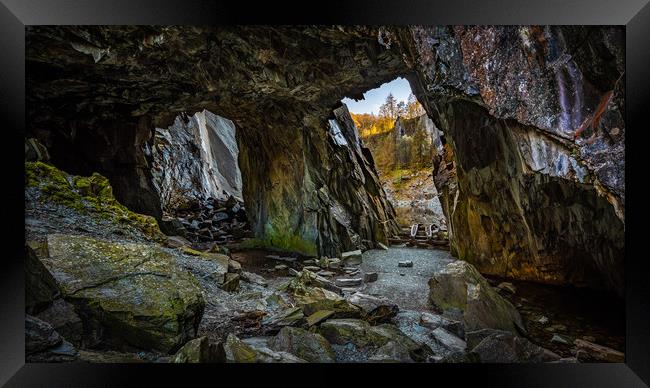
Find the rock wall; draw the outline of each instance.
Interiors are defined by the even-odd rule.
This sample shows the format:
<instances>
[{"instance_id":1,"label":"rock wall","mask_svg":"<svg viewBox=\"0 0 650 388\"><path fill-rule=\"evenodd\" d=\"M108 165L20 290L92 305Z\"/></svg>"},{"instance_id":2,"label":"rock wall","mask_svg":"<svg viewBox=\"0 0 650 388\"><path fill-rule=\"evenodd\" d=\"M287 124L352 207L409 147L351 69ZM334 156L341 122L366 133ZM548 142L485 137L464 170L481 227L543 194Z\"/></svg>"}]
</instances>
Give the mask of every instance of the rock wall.
<instances>
[{"instance_id":1,"label":"rock wall","mask_svg":"<svg viewBox=\"0 0 650 388\"><path fill-rule=\"evenodd\" d=\"M203 27L70 26L66 27L29 27L27 31L28 103L30 132L53 150L52 162L74 173L102 172L110 178L119 200L135 210L160 217L161 208L151 173L152 157L146 153L153 145L153 128L168 128L179 114L207 110L232 120L237 128L243 186L242 192L255 235L263 243L307 253L333 254L349 247L360 247L365 238L367 246L388 233L377 228L374 220L352 219L349 226L339 226L328 209L331 199L343 195L345 211L351 217L384 213L378 191L363 194L363 187L343 188L351 182L333 183L349 176L344 171L354 165L341 166L342 171L331 177L323 166L336 164L329 159L335 154L328 147L328 119L343 96L355 97L408 69L397 52L384 49L378 39L379 29L375 27L297 27L247 26ZM134 139L132 133L123 133L133 124L147 121L149 131ZM128 155L131 161L103 156L116 153ZM126 139L122 145L112 141L98 143L95 139ZM359 159L360 171L369 175L366 162ZM324 186L323 195L325 206L316 192ZM358 157L351 154L343 159L351 162Z\"/></svg>"},{"instance_id":2,"label":"rock wall","mask_svg":"<svg viewBox=\"0 0 650 388\"><path fill-rule=\"evenodd\" d=\"M522 279L610 288L623 294L624 218L624 127L623 36L620 27L475 27L413 27L403 39L420 76L415 84L417 96L444 134L440 139L444 150L434 158L434 181L443 195L443 208L449 221L452 251L460 258L474 263L481 272Z\"/></svg>"},{"instance_id":3,"label":"rock wall","mask_svg":"<svg viewBox=\"0 0 650 388\"><path fill-rule=\"evenodd\" d=\"M342 106L334 110L324 122L314 118L305 120L307 128L298 135L286 133L272 139L264 139L273 144L272 152L259 152L268 145L242 140L240 164L244 178L244 197L247 204L247 213L253 224L254 234L260 238L264 244L305 253L338 256L343 251L374 247L377 241L387 243L387 239L398 229L394 221L394 211L386 199L378 179L370 152L361 145L357 131L346 107Z\"/></svg>"},{"instance_id":4,"label":"rock wall","mask_svg":"<svg viewBox=\"0 0 650 388\"><path fill-rule=\"evenodd\" d=\"M235 127L232 121L207 111L201 111L188 118L177 117L172 126L165 129L157 128L153 145L151 149L153 182L160 196L162 209L168 211L184 206L189 201L199 201L209 198L227 200L230 195L243 202L241 173L238 164L238 149L235 137Z\"/></svg>"}]
</instances>

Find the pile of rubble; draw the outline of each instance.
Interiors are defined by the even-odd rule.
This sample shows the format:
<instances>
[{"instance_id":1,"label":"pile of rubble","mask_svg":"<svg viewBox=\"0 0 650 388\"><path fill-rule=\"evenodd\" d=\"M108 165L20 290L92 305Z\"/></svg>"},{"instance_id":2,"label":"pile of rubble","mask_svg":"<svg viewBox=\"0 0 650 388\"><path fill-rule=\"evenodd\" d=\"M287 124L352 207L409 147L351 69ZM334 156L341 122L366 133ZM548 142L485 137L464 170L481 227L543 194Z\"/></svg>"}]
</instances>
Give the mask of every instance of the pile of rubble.
<instances>
[{"instance_id":1,"label":"pile of rubble","mask_svg":"<svg viewBox=\"0 0 650 388\"><path fill-rule=\"evenodd\" d=\"M231 196L225 201L212 198L194 201L190 205L183 208L174 210L172 214L166 215L160 223L161 230L166 234L172 236L181 236L194 243L207 242L215 242L219 244L233 243L250 236L250 230L245 209L243 203Z\"/></svg>"}]
</instances>

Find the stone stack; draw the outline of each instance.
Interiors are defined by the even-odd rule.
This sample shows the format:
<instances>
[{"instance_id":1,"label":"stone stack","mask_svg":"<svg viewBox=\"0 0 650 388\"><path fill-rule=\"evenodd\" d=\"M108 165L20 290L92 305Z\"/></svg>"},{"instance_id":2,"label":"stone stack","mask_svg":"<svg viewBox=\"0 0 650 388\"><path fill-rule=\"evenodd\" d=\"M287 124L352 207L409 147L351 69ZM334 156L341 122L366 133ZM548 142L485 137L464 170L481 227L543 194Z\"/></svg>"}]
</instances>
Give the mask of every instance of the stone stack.
<instances>
[{"instance_id":1,"label":"stone stack","mask_svg":"<svg viewBox=\"0 0 650 388\"><path fill-rule=\"evenodd\" d=\"M246 213L243 203L230 196L226 201L212 198L192 201L187 207L175 211L173 215L162 218L161 228L166 234L182 236L193 242L215 242L219 244L231 243L250 236L250 230Z\"/></svg>"}]
</instances>

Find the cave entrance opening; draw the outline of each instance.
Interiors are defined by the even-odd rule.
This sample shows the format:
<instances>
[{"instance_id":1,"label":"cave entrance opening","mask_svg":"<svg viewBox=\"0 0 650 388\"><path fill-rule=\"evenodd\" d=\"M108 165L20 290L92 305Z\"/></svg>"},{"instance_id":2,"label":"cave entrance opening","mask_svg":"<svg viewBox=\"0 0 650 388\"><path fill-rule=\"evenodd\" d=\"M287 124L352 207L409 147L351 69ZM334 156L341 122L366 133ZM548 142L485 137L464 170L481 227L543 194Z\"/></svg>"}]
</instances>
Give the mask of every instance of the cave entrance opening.
<instances>
[{"instance_id":1,"label":"cave entrance opening","mask_svg":"<svg viewBox=\"0 0 650 388\"><path fill-rule=\"evenodd\" d=\"M250 236L250 231L242 194L242 177L238 162L239 151L236 139L236 127L232 121L207 110L203 110L190 116L183 114L177 116L173 124L167 128L156 128L151 150L145 150L152 160L152 175L154 186L159 194L163 217L159 224L164 234L184 237L195 245L228 244Z\"/></svg>"},{"instance_id":2,"label":"cave entrance opening","mask_svg":"<svg viewBox=\"0 0 650 388\"><path fill-rule=\"evenodd\" d=\"M441 153L445 141L443 133L438 129L412 91L408 79L398 77L393 80L366 92L360 100L345 98L342 101L347 107L356 126L363 145L370 150L382 186L389 201L395 210L396 220L400 227L400 236L394 236L393 242L422 247L430 246L433 241L448 243L447 224L433 179L433 158Z\"/></svg>"}]
</instances>

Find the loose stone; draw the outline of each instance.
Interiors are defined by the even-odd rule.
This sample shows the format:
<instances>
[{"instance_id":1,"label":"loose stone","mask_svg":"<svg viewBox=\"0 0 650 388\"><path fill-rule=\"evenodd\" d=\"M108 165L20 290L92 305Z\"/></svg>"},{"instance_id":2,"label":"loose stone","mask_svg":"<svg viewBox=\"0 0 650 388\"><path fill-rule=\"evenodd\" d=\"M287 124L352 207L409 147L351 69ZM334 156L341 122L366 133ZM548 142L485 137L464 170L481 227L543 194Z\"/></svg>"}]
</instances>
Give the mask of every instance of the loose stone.
<instances>
[{"instance_id":1,"label":"loose stone","mask_svg":"<svg viewBox=\"0 0 650 388\"><path fill-rule=\"evenodd\" d=\"M364 273L364 282L368 283L377 281L378 279L378 274L375 272Z\"/></svg>"},{"instance_id":2,"label":"loose stone","mask_svg":"<svg viewBox=\"0 0 650 388\"><path fill-rule=\"evenodd\" d=\"M347 287L358 286L362 284L363 280L362 278L352 278L348 279L337 279L335 280L335 284L340 287Z\"/></svg>"}]
</instances>

